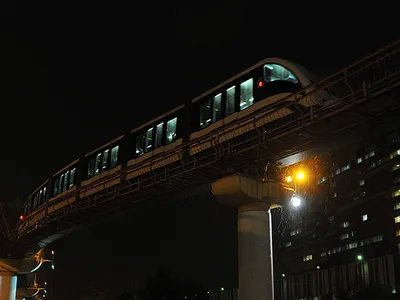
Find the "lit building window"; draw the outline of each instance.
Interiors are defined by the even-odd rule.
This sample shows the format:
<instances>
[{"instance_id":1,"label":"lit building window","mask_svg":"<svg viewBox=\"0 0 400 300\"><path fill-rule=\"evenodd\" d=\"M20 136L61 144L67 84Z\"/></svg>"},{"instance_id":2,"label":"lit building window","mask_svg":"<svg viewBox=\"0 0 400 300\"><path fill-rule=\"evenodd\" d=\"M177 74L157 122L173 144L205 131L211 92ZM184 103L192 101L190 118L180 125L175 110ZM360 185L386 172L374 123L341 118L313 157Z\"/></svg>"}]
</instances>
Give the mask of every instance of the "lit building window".
<instances>
[{"instance_id":1,"label":"lit building window","mask_svg":"<svg viewBox=\"0 0 400 300\"><path fill-rule=\"evenodd\" d=\"M306 261L309 261L313 259L313 256L311 255L306 255L308 256L304 256L303 259L304 263Z\"/></svg>"},{"instance_id":2,"label":"lit building window","mask_svg":"<svg viewBox=\"0 0 400 300\"><path fill-rule=\"evenodd\" d=\"M394 206L394 210L396 210L400 209L400 202L397 202Z\"/></svg>"},{"instance_id":3,"label":"lit building window","mask_svg":"<svg viewBox=\"0 0 400 300\"><path fill-rule=\"evenodd\" d=\"M400 189L398 189L392 192L392 197L396 197L400 196Z\"/></svg>"},{"instance_id":4,"label":"lit building window","mask_svg":"<svg viewBox=\"0 0 400 300\"><path fill-rule=\"evenodd\" d=\"M363 160L362 156L361 158L360 156L359 159L358 157L356 161L358 165L360 163L363 161Z\"/></svg>"},{"instance_id":5,"label":"lit building window","mask_svg":"<svg viewBox=\"0 0 400 300\"><path fill-rule=\"evenodd\" d=\"M302 232L302 228L297 228L299 229L293 230L290 232L290 236L294 236L301 233Z\"/></svg>"},{"instance_id":6,"label":"lit building window","mask_svg":"<svg viewBox=\"0 0 400 300\"><path fill-rule=\"evenodd\" d=\"M400 216L398 216L394 218L395 222L396 223L400 223Z\"/></svg>"},{"instance_id":7,"label":"lit building window","mask_svg":"<svg viewBox=\"0 0 400 300\"><path fill-rule=\"evenodd\" d=\"M337 193L336 192L332 194L334 195L331 197L336 198L337 197Z\"/></svg>"},{"instance_id":8,"label":"lit building window","mask_svg":"<svg viewBox=\"0 0 400 300\"><path fill-rule=\"evenodd\" d=\"M292 244L292 242L286 242L285 245L286 248L291 246Z\"/></svg>"},{"instance_id":9,"label":"lit building window","mask_svg":"<svg viewBox=\"0 0 400 300\"><path fill-rule=\"evenodd\" d=\"M399 228L396 232L396 236L399 237L400 237L400 230Z\"/></svg>"},{"instance_id":10,"label":"lit building window","mask_svg":"<svg viewBox=\"0 0 400 300\"><path fill-rule=\"evenodd\" d=\"M365 214L363 215L362 216L362 221L367 221L368 220L368 216L369 215Z\"/></svg>"},{"instance_id":11,"label":"lit building window","mask_svg":"<svg viewBox=\"0 0 400 300\"><path fill-rule=\"evenodd\" d=\"M392 171L396 171L396 170L400 169L400 164L397 164L392 167Z\"/></svg>"},{"instance_id":12,"label":"lit building window","mask_svg":"<svg viewBox=\"0 0 400 300\"><path fill-rule=\"evenodd\" d=\"M350 238L349 237L349 233L345 233L341 235L340 238L342 240Z\"/></svg>"},{"instance_id":13,"label":"lit building window","mask_svg":"<svg viewBox=\"0 0 400 300\"><path fill-rule=\"evenodd\" d=\"M322 252L320 256L323 257L327 256L326 255L326 252Z\"/></svg>"},{"instance_id":14,"label":"lit building window","mask_svg":"<svg viewBox=\"0 0 400 300\"><path fill-rule=\"evenodd\" d=\"M346 228L350 226L350 223L347 221L346 221L341 224L343 228Z\"/></svg>"},{"instance_id":15,"label":"lit building window","mask_svg":"<svg viewBox=\"0 0 400 300\"><path fill-rule=\"evenodd\" d=\"M341 170L343 172L349 169L350 169L350 164L346 164L348 165L343 166Z\"/></svg>"},{"instance_id":16,"label":"lit building window","mask_svg":"<svg viewBox=\"0 0 400 300\"><path fill-rule=\"evenodd\" d=\"M363 179L362 178L359 182L359 186L363 186L365 184L365 180Z\"/></svg>"},{"instance_id":17,"label":"lit building window","mask_svg":"<svg viewBox=\"0 0 400 300\"><path fill-rule=\"evenodd\" d=\"M350 244L346 245L346 250L350 250L358 247L358 243L356 242L352 242L354 243L348 243Z\"/></svg>"},{"instance_id":18,"label":"lit building window","mask_svg":"<svg viewBox=\"0 0 400 300\"><path fill-rule=\"evenodd\" d=\"M365 159L367 159L373 157L375 155L375 151L371 151L366 154L365 155Z\"/></svg>"},{"instance_id":19,"label":"lit building window","mask_svg":"<svg viewBox=\"0 0 400 300\"><path fill-rule=\"evenodd\" d=\"M400 155L400 149L396 150L396 151L391 153L389 156L390 159L394 159L396 157Z\"/></svg>"}]
</instances>

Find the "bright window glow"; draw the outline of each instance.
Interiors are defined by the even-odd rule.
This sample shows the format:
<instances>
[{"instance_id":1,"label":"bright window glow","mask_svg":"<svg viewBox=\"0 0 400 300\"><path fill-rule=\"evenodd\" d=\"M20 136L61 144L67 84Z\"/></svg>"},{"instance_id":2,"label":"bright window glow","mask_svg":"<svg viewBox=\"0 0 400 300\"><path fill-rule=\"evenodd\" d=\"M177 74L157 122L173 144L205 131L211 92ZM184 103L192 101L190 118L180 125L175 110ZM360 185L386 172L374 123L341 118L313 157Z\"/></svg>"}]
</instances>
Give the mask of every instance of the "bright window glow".
<instances>
[{"instance_id":1,"label":"bright window glow","mask_svg":"<svg viewBox=\"0 0 400 300\"><path fill-rule=\"evenodd\" d=\"M254 98L253 97L253 79L251 78L240 84L240 110L243 110L253 105Z\"/></svg>"},{"instance_id":2,"label":"bright window glow","mask_svg":"<svg viewBox=\"0 0 400 300\"><path fill-rule=\"evenodd\" d=\"M167 122L166 135L166 143L167 145L173 143L176 139L177 133L176 135L177 127L177 117L175 117Z\"/></svg>"},{"instance_id":3,"label":"bright window glow","mask_svg":"<svg viewBox=\"0 0 400 300\"><path fill-rule=\"evenodd\" d=\"M362 221L367 221L368 220L368 216L369 215L365 214L363 215L362 216Z\"/></svg>"},{"instance_id":4,"label":"bright window glow","mask_svg":"<svg viewBox=\"0 0 400 300\"><path fill-rule=\"evenodd\" d=\"M297 79L291 71L280 65L276 64L265 64L264 67L264 80L265 82L282 81L286 81L294 83L298 83Z\"/></svg>"},{"instance_id":5,"label":"bright window glow","mask_svg":"<svg viewBox=\"0 0 400 300\"><path fill-rule=\"evenodd\" d=\"M212 118L212 122L215 122L221 119L222 115L221 109L222 93L220 93L214 97L213 100L213 105Z\"/></svg>"},{"instance_id":6,"label":"bright window glow","mask_svg":"<svg viewBox=\"0 0 400 300\"><path fill-rule=\"evenodd\" d=\"M156 130L155 147L157 148L161 146L162 146L163 142L162 138L163 132L163 127L164 123L161 123L156 126Z\"/></svg>"}]
</instances>

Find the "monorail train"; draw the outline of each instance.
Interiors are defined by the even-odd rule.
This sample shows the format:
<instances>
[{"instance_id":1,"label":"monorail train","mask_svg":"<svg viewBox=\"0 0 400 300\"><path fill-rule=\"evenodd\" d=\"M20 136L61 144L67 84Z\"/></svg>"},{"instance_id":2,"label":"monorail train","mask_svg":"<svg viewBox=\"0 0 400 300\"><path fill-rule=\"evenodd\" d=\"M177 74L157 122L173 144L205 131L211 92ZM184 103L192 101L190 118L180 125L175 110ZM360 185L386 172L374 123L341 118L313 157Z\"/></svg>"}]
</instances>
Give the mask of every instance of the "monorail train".
<instances>
[{"instance_id":1,"label":"monorail train","mask_svg":"<svg viewBox=\"0 0 400 300\"><path fill-rule=\"evenodd\" d=\"M128 180L180 160L177 149L189 147L189 155L194 155L211 147L211 142L205 138L214 132L218 132L218 142L222 143L242 133L295 113L296 109L309 109L313 106L322 106L328 99L323 92L307 97L297 99L288 96L302 89L307 93L307 88L315 88L311 84L316 81L315 77L299 65L277 58L268 58L251 67L187 103L172 110L93 151L76 160L50 177L28 198L23 207L20 219L27 226L34 225L44 217L74 202L121 183L122 179ZM271 107L267 110L263 109L256 125L241 122L249 115L266 107ZM296 108L286 105L292 101Z\"/></svg>"}]
</instances>

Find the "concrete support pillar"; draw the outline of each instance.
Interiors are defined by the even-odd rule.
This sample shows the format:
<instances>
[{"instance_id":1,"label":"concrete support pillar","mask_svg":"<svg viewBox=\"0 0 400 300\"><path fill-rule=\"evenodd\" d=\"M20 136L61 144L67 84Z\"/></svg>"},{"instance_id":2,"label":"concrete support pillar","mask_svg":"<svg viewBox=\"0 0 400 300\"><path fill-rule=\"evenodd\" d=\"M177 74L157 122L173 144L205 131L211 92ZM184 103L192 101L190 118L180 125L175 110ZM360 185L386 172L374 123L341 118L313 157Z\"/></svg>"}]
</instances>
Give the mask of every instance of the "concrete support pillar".
<instances>
[{"instance_id":1,"label":"concrete support pillar","mask_svg":"<svg viewBox=\"0 0 400 300\"><path fill-rule=\"evenodd\" d=\"M223 178L212 184L212 192L222 204L231 205L238 207L238 246L239 300L274 300L274 294L273 265L272 246L272 226L270 209L289 203L293 195L294 191L281 183L273 182L263 182L259 180L239 175L233 175L228 177Z\"/></svg>"},{"instance_id":2,"label":"concrete support pillar","mask_svg":"<svg viewBox=\"0 0 400 300\"><path fill-rule=\"evenodd\" d=\"M0 272L0 300L16 300L17 282L17 277L15 274L8 272Z\"/></svg>"},{"instance_id":3,"label":"concrete support pillar","mask_svg":"<svg viewBox=\"0 0 400 300\"><path fill-rule=\"evenodd\" d=\"M255 202L238 207L238 252L239 256L238 260L239 270L239 300L274 300L273 263L272 245L271 232L271 215L269 207L265 203Z\"/></svg>"}]
</instances>

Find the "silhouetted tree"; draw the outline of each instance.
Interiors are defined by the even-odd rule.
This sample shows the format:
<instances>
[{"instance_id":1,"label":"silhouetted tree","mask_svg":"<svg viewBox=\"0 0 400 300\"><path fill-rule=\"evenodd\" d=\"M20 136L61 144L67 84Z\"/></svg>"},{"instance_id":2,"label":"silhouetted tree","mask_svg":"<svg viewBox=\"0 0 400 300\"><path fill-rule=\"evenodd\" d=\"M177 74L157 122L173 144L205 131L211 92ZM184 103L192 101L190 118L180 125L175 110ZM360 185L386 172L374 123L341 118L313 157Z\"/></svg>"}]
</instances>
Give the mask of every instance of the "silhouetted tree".
<instances>
[{"instance_id":1,"label":"silhouetted tree","mask_svg":"<svg viewBox=\"0 0 400 300\"><path fill-rule=\"evenodd\" d=\"M135 300L135 296L127 292L122 293L119 297L118 300Z\"/></svg>"},{"instance_id":2,"label":"silhouetted tree","mask_svg":"<svg viewBox=\"0 0 400 300\"><path fill-rule=\"evenodd\" d=\"M160 268L147 282L143 291L138 296L139 300L204 300L208 299L206 292L201 286L193 283L189 281L183 283L171 278L163 268Z\"/></svg>"}]
</instances>

